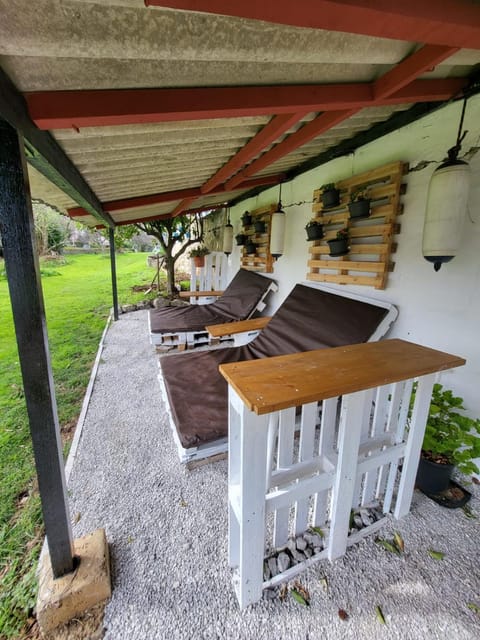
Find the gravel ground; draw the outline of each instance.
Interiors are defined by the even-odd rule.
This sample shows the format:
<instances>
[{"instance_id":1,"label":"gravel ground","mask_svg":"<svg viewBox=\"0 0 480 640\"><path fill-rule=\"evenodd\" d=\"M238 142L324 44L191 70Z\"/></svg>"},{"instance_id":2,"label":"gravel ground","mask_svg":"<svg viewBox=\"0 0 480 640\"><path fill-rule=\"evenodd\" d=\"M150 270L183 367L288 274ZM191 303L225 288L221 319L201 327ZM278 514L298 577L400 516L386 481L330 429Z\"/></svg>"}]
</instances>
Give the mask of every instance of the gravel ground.
<instances>
[{"instance_id":1,"label":"gravel ground","mask_svg":"<svg viewBox=\"0 0 480 640\"><path fill-rule=\"evenodd\" d=\"M104 526L112 549L113 596L105 612L105 638L109 640L200 639L311 640L442 639L469 640L480 637L480 615L466 605L470 602L480 606L480 566L478 562L479 519L468 519L462 510L446 510L416 491L411 514L401 521L387 523L381 534L389 538L398 529L406 544L402 557L389 553L370 539L350 548L345 557L331 565L324 561L298 578L311 594L311 607L300 606L293 598L264 600L242 612L238 609L227 564L227 465L225 460L188 472L179 464L158 385L157 357L148 341L146 311L124 314L108 331L95 386L69 483L75 537ZM474 513L480 514L478 486L470 486L475 494L470 504ZM430 558L429 548L446 553L443 561ZM375 607L380 606L387 624L379 623ZM348 620L339 619L339 608L348 612Z\"/></svg>"}]
</instances>

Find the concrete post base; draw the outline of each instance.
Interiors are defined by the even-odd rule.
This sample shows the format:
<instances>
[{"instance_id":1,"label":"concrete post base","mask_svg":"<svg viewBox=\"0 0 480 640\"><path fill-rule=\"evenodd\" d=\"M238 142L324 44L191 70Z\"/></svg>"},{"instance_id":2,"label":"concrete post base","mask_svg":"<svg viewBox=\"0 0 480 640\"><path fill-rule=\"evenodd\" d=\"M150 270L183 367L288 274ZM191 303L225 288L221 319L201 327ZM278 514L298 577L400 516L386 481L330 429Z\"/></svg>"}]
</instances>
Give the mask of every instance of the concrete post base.
<instances>
[{"instance_id":1,"label":"concrete post base","mask_svg":"<svg viewBox=\"0 0 480 640\"><path fill-rule=\"evenodd\" d=\"M104 529L100 529L74 541L74 551L79 563L75 571L57 579L53 579L48 552L43 555L40 560L39 569L39 590L36 607L38 623L42 633L46 634L96 605L107 600L111 595L110 566L108 545Z\"/></svg>"}]
</instances>

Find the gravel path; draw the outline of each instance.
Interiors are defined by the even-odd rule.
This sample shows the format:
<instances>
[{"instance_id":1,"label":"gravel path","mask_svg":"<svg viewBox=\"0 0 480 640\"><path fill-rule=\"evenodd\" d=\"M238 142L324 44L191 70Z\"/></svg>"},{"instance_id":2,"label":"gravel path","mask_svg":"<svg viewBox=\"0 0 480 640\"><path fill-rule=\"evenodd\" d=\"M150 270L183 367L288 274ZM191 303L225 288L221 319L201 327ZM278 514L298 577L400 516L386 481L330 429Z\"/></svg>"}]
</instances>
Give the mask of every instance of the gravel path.
<instances>
[{"instance_id":1,"label":"gravel path","mask_svg":"<svg viewBox=\"0 0 480 640\"><path fill-rule=\"evenodd\" d=\"M461 509L447 511L416 492L411 514L401 521L388 523L380 534L388 538L397 529L406 543L405 554L399 558L368 539L349 549L345 557L331 565L327 561L301 575L299 580L311 593L311 607L301 606L291 598L266 600L240 613L232 588L227 563L227 469L226 460L188 472L179 464L159 391L157 357L148 341L146 311L124 314L108 331L97 378L69 483L75 537L79 536L104 526L112 549L113 594L105 615L106 640L206 639L257 640L373 640L478 639L480 635L480 615L467 606L469 602L480 606L480 566L478 560L479 519L468 519ZM473 486L472 511L480 513L480 488ZM443 561L430 558L428 548L446 553ZM378 604L386 617L386 626L378 621L375 610ZM338 609L344 609L350 616L345 622L338 617Z\"/></svg>"}]
</instances>

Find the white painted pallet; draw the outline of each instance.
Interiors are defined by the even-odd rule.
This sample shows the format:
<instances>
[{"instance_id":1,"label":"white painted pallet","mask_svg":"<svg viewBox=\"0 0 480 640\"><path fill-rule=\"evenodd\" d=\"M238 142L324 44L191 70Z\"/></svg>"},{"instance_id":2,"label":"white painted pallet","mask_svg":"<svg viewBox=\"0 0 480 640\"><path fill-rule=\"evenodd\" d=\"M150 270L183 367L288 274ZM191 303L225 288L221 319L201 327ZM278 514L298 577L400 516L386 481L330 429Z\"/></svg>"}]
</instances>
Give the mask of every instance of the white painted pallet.
<instances>
[{"instance_id":1,"label":"white painted pallet","mask_svg":"<svg viewBox=\"0 0 480 640\"><path fill-rule=\"evenodd\" d=\"M379 529L389 514L399 518L407 514L410 508L420 450L435 374L420 377L412 415L407 429L412 380L404 381L324 400L320 416L319 403L302 405L300 417L294 407L266 415L258 415L248 410L233 388L229 387L229 562L233 570L233 583L241 609L259 600L264 589L274 587L323 559L333 561L345 554L347 547ZM324 549L281 573L264 580L264 551L284 550L288 542L313 527L322 527L325 534ZM352 509L363 509L368 524L358 530L351 527ZM369 524L367 510L373 502L385 514ZM294 434L299 428L299 445L294 447ZM273 523L269 530L267 520Z\"/></svg>"}]
</instances>

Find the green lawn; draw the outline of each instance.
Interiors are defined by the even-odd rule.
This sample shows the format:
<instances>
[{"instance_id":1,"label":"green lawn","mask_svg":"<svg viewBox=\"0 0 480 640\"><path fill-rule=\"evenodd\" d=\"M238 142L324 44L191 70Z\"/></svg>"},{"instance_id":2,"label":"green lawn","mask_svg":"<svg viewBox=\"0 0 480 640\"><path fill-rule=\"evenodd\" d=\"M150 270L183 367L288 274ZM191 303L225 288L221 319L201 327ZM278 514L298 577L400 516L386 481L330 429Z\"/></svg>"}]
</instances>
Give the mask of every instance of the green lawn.
<instances>
[{"instance_id":1,"label":"green lawn","mask_svg":"<svg viewBox=\"0 0 480 640\"><path fill-rule=\"evenodd\" d=\"M35 491L35 478L32 453L7 283L4 273L3 261L0 262L0 550L0 638L19 638L35 600L35 567L42 540L41 519L38 496ZM47 324L60 424L64 430L68 429L78 416L101 335L112 304L109 257L103 254L68 256L66 265L42 264L42 279L47 319ZM144 298L143 293L132 293L129 288L135 284L150 284L155 272L146 265L146 254L129 253L117 255L118 290L120 303L134 302Z\"/></svg>"}]
</instances>

